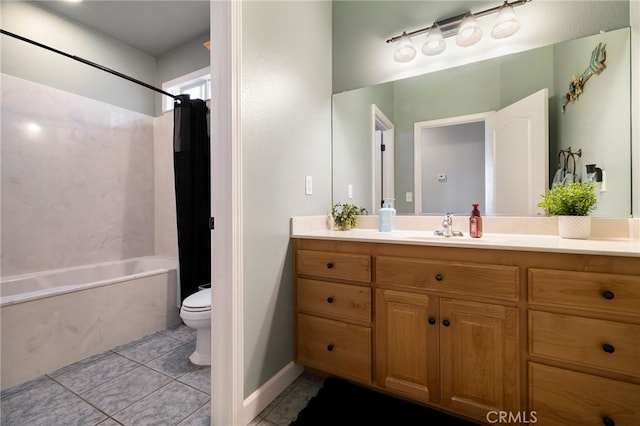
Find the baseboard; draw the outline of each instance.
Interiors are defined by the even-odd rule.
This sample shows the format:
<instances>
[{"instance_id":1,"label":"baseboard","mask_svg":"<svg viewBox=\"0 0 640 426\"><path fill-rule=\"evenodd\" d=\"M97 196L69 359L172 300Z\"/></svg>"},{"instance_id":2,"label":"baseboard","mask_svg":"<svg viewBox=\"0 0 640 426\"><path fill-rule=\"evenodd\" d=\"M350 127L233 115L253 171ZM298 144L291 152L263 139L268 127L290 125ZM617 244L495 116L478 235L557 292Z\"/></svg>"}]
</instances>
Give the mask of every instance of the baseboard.
<instances>
[{"instance_id":1,"label":"baseboard","mask_svg":"<svg viewBox=\"0 0 640 426\"><path fill-rule=\"evenodd\" d=\"M290 362L263 385L244 400L242 419L245 426L251 422L258 415L303 372L304 368L300 365Z\"/></svg>"}]
</instances>

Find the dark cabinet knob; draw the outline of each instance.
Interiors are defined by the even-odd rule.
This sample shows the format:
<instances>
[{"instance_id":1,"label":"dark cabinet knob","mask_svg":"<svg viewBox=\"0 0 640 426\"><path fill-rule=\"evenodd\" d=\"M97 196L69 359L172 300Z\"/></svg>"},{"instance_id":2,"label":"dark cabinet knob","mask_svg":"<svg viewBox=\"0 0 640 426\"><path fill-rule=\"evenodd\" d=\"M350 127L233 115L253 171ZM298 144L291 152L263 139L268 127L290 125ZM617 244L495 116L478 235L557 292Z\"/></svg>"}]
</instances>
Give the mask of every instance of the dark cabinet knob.
<instances>
[{"instance_id":1,"label":"dark cabinet knob","mask_svg":"<svg viewBox=\"0 0 640 426\"><path fill-rule=\"evenodd\" d=\"M334 300L333 297L328 297L327 300L327 302L331 304L331 302L332 304Z\"/></svg>"},{"instance_id":2,"label":"dark cabinet knob","mask_svg":"<svg viewBox=\"0 0 640 426\"><path fill-rule=\"evenodd\" d=\"M602 349L607 353L614 353L615 351L615 350L614 346L606 343L602 345Z\"/></svg>"},{"instance_id":3,"label":"dark cabinet knob","mask_svg":"<svg viewBox=\"0 0 640 426\"><path fill-rule=\"evenodd\" d=\"M602 418L602 422L604 426L615 426L615 421L611 418L607 416L605 416Z\"/></svg>"},{"instance_id":4,"label":"dark cabinet knob","mask_svg":"<svg viewBox=\"0 0 640 426\"><path fill-rule=\"evenodd\" d=\"M331 344L330 344L327 346L327 350L331 352L332 350L333 352L334 346Z\"/></svg>"},{"instance_id":5,"label":"dark cabinet knob","mask_svg":"<svg viewBox=\"0 0 640 426\"><path fill-rule=\"evenodd\" d=\"M328 269L332 269L334 267L333 263L329 262L329 264L328 262L326 266Z\"/></svg>"},{"instance_id":6,"label":"dark cabinet knob","mask_svg":"<svg viewBox=\"0 0 640 426\"><path fill-rule=\"evenodd\" d=\"M438 274L435 275L435 279L438 281L442 281L443 280L443 276L442 275L438 273Z\"/></svg>"},{"instance_id":7,"label":"dark cabinet knob","mask_svg":"<svg viewBox=\"0 0 640 426\"><path fill-rule=\"evenodd\" d=\"M428 318L428 323L432 325L436 323L436 322L435 318L431 317Z\"/></svg>"},{"instance_id":8,"label":"dark cabinet knob","mask_svg":"<svg viewBox=\"0 0 640 426\"><path fill-rule=\"evenodd\" d=\"M445 327L449 327L450 325L450 321L445 319L446 320L442 320L444 321L442 322Z\"/></svg>"},{"instance_id":9,"label":"dark cabinet knob","mask_svg":"<svg viewBox=\"0 0 640 426\"><path fill-rule=\"evenodd\" d=\"M615 295L612 291L607 291L609 290L602 292L602 295L605 299L610 300L614 299Z\"/></svg>"}]
</instances>

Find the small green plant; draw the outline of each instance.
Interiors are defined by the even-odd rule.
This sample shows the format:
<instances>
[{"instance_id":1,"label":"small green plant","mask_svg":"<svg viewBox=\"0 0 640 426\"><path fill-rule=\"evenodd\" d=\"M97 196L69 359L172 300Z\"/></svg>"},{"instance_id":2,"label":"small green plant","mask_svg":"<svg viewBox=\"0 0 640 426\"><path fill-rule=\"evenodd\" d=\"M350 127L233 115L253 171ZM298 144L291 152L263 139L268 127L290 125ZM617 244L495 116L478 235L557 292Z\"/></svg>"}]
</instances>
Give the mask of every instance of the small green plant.
<instances>
[{"instance_id":1,"label":"small green plant","mask_svg":"<svg viewBox=\"0 0 640 426\"><path fill-rule=\"evenodd\" d=\"M538 203L538 207L544 209L549 215L556 216L586 216L595 209L597 201L595 190L595 183L591 181L587 182L574 182L570 183L566 186L562 184L557 184L543 196L542 201Z\"/></svg>"},{"instance_id":2,"label":"small green plant","mask_svg":"<svg viewBox=\"0 0 640 426\"><path fill-rule=\"evenodd\" d=\"M342 230L349 229L357 226L357 215L362 215L367 214L367 209L350 204L335 203L332 207L331 213L335 224L338 228Z\"/></svg>"}]
</instances>

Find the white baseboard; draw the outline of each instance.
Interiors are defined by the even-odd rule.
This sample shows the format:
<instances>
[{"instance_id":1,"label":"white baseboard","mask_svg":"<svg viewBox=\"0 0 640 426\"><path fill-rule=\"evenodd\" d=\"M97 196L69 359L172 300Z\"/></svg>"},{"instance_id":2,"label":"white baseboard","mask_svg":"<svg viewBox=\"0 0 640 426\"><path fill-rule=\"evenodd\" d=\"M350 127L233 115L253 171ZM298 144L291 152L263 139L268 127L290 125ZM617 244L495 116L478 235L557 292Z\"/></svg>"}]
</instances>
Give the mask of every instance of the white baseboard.
<instances>
[{"instance_id":1,"label":"white baseboard","mask_svg":"<svg viewBox=\"0 0 640 426\"><path fill-rule=\"evenodd\" d=\"M242 419L245 426L251 422L258 415L304 371L303 366L290 362L263 385L244 400L243 407Z\"/></svg>"}]
</instances>

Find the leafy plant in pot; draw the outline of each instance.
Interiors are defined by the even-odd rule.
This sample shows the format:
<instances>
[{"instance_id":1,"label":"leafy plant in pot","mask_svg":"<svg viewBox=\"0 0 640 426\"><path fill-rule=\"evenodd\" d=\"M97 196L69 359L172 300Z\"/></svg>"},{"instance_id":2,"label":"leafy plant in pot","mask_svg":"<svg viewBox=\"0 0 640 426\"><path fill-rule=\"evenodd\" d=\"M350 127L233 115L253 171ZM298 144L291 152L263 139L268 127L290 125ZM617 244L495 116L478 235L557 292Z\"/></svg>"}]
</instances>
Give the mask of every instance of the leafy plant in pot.
<instances>
[{"instance_id":1,"label":"leafy plant in pot","mask_svg":"<svg viewBox=\"0 0 640 426\"><path fill-rule=\"evenodd\" d=\"M542 200L538 204L539 207L545 210L547 214L558 217L559 234L562 238L585 239L589 237L591 229L591 219L588 215L595 209L597 202L595 191L595 183L591 181L586 182L572 182L567 185L557 184L543 196Z\"/></svg>"},{"instance_id":2,"label":"leafy plant in pot","mask_svg":"<svg viewBox=\"0 0 640 426\"><path fill-rule=\"evenodd\" d=\"M357 216L367 214L367 209L350 204L335 203L332 207L331 214L336 227L341 230L347 230L357 226Z\"/></svg>"}]
</instances>

